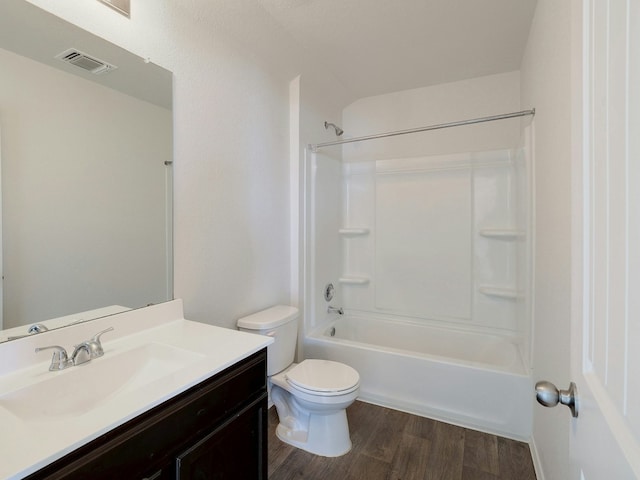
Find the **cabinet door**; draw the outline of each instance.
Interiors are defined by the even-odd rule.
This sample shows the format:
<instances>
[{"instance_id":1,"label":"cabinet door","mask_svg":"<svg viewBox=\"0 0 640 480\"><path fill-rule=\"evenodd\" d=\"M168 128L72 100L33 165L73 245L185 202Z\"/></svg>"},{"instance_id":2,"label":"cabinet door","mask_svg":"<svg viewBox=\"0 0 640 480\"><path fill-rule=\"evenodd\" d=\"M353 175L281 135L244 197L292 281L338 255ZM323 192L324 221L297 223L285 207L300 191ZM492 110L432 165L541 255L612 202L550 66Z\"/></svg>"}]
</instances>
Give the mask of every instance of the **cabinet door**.
<instances>
[{"instance_id":1,"label":"cabinet door","mask_svg":"<svg viewBox=\"0 0 640 480\"><path fill-rule=\"evenodd\" d=\"M265 395L259 400L247 407L200 441L177 457L176 464L177 480L259 480L267 478L266 438L267 432L267 400Z\"/></svg>"}]
</instances>

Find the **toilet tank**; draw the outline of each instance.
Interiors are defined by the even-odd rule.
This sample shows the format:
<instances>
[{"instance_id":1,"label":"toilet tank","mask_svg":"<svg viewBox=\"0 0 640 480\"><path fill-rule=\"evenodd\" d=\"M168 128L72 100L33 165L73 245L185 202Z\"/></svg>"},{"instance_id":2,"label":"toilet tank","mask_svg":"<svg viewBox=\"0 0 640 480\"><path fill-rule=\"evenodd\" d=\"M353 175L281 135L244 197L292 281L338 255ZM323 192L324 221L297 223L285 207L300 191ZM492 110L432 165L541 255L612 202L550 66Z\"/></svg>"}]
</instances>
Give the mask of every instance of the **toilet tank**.
<instances>
[{"instance_id":1,"label":"toilet tank","mask_svg":"<svg viewBox=\"0 0 640 480\"><path fill-rule=\"evenodd\" d=\"M267 347L267 375L271 376L283 370L293 363L297 338L298 320L298 308L286 305L278 305L239 319L237 325L239 330L274 337L274 342Z\"/></svg>"}]
</instances>

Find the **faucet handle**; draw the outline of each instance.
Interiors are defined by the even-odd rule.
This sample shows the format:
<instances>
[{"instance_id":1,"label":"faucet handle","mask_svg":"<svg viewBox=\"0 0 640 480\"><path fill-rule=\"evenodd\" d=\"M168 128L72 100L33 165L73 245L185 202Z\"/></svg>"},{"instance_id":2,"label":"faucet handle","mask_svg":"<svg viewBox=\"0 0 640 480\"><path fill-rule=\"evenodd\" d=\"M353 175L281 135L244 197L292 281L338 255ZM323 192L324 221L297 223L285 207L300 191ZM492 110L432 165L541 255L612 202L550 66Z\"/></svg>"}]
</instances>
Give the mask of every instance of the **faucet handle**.
<instances>
[{"instance_id":1,"label":"faucet handle","mask_svg":"<svg viewBox=\"0 0 640 480\"><path fill-rule=\"evenodd\" d=\"M55 350L52 357L51 363L49 369L51 371L57 371L62 370L68 367L73 365L72 361L68 357L66 350L62 347L57 345L50 346L44 347L39 347L35 349L36 354L37 353L43 350L51 349Z\"/></svg>"},{"instance_id":2,"label":"faucet handle","mask_svg":"<svg viewBox=\"0 0 640 480\"><path fill-rule=\"evenodd\" d=\"M93 338L85 343L89 349L91 359L97 358L103 356L104 352L103 348L101 344L100 338L103 334L114 330L114 327L110 327L106 329L95 334Z\"/></svg>"}]
</instances>

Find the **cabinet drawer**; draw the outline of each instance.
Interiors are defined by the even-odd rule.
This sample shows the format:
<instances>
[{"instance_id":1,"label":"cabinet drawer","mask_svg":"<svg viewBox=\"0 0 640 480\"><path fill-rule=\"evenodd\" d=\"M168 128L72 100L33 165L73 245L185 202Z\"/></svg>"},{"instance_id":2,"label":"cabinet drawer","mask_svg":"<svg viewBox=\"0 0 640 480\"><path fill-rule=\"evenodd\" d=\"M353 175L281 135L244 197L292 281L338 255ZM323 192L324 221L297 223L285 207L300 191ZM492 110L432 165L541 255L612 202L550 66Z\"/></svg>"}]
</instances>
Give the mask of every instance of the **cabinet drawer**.
<instances>
[{"instance_id":1,"label":"cabinet drawer","mask_svg":"<svg viewBox=\"0 0 640 480\"><path fill-rule=\"evenodd\" d=\"M226 419L263 395L266 390L266 351L264 350L222 372L95 440L32 475L27 479L86 479L143 478L154 473L154 469L164 465L175 457L176 452L193 443L193 438L199 438L212 431Z\"/></svg>"}]
</instances>

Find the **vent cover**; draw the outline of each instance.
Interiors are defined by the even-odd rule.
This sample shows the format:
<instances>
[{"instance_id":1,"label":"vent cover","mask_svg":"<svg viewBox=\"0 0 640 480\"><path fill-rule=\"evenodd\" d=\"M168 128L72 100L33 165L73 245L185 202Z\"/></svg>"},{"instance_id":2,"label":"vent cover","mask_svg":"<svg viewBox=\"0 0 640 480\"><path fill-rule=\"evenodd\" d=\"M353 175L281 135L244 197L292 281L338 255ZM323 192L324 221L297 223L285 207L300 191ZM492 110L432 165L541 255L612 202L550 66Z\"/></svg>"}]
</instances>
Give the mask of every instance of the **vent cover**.
<instances>
[{"instance_id":1,"label":"vent cover","mask_svg":"<svg viewBox=\"0 0 640 480\"><path fill-rule=\"evenodd\" d=\"M86 54L76 49L69 49L55 56L55 58L83 69L97 75L106 73L117 68L117 67L106 62Z\"/></svg>"}]
</instances>

